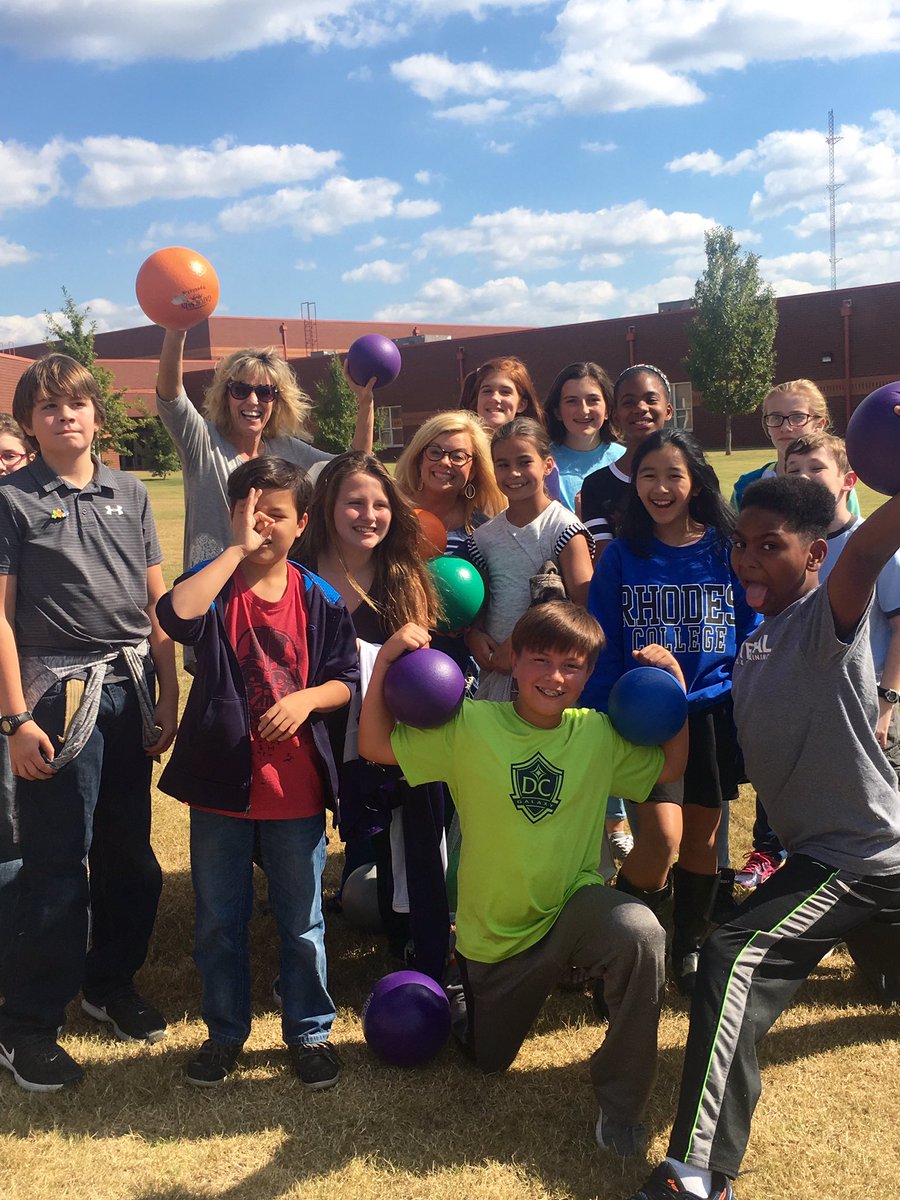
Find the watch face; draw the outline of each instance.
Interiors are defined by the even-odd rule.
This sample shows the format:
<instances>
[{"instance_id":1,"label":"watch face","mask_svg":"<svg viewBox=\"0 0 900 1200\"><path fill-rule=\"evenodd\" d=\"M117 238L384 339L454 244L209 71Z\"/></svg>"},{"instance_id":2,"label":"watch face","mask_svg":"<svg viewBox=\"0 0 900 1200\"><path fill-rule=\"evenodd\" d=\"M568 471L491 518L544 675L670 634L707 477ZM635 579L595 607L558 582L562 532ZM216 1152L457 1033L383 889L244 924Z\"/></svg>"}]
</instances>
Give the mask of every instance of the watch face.
<instances>
[{"instance_id":1,"label":"watch face","mask_svg":"<svg viewBox=\"0 0 900 1200\"><path fill-rule=\"evenodd\" d=\"M14 729L13 721L9 717L0 718L0 731L3 734L8 735L12 733Z\"/></svg>"}]
</instances>

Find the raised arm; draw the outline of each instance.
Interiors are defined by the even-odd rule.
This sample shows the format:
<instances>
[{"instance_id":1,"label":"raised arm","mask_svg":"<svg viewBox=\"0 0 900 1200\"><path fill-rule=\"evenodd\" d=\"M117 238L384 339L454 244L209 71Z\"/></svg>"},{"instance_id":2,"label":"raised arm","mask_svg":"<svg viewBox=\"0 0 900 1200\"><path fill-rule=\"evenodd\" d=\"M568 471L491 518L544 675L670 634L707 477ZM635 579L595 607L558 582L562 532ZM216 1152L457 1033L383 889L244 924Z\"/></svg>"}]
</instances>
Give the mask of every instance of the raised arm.
<instances>
[{"instance_id":1,"label":"raised arm","mask_svg":"<svg viewBox=\"0 0 900 1200\"><path fill-rule=\"evenodd\" d=\"M345 361L344 366L344 373L347 383L357 398L357 416L355 429L350 449L361 451L371 455L374 441L374 387L377 377L373 376L365 385L357 385L350 376Z\"/></svg>"},{"instance_id":2,"label":"raised arm","mask_svg":"<svg viewBox=\"0 0 900 1200\"><path fill-rule=\"evenodd\" d=\"M407 652L427 646L431 640L427 630L415 624L406 624L383 645L376 658L363 701L359 727L358 745L360 756L372 762L388 765L398 765L391 743L391 735L396 723L385 702L383 691L385 675L391 664Z\"/></svg>"},{"instance_id":3,"label":"raised arm","mask_svg":"<svg viewBox=\"0 0 900 1200\"><path fill-rule=\"evenodd\" d=\"M157 380L157 394L162 401L174 401L183 389L183 354L187 331L179 330L166 330L160 356Z\"/></svg>"},{"instance_id":4,"label":"raised arm","mask_svg":"<svg viewBox=\"0 0 900 1200\"><path fill-rule=\"evenodd\" d=\"M900 546L900 494L889 499L852 534L837 561L826 583L836 631L839 637L850 638L865 611L880 572ZM897 421L896 449L900 454L900 404L894 408Z\"/></svg>"},{"instance_id":5,"label":"raised arm","mask_svg":"<svg viewBox=\"0 0 900 1200\"><path fill-rule=\"evenodd\" d=\"M275 522L265 514L256 512L255 507L262 493L260 489L251 489L247 497L237 502L232 517L233 544L214 559L176 584L172 592L171 603L176 616L182 620L193 620L203 615L243 560L262 546L267 532Z\"/></svg>"}]
</instances>

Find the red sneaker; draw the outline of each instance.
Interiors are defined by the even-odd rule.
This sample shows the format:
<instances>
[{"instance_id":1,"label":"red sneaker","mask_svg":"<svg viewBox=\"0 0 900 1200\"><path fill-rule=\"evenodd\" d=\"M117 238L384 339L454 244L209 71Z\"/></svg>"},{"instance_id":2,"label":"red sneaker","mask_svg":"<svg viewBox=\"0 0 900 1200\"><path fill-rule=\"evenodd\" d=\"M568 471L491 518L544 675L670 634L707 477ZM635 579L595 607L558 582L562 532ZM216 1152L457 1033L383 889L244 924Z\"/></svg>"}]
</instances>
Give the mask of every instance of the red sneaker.
<instances>
[{"instance_id":1,"label":"red sneaker","mask_svg":"<svg viewBox=\"0 0 900 1200\"><path fill-rule=\"evenodd\" d=\"M763 851L753 851L749 856L742 870L735 873L734 884L749 890L757 888L782 865L782 858Z\"/></svg>"}]
</instances>

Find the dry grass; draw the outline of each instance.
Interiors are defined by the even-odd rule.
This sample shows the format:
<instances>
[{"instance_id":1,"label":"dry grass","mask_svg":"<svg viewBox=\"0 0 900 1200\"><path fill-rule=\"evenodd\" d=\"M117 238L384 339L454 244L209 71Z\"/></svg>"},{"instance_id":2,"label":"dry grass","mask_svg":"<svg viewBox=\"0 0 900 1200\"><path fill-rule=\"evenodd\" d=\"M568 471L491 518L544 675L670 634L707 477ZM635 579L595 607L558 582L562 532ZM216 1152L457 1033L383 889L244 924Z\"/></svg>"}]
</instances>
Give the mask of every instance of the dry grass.
<instances>
[{"instance_id":1,"label":"dry grass","mask_svg":"<svg viewBox=\"0 0 900 1200\"><path fill-rule=\"evenodd\" d=\"M73 1006L63 1043L87 1067L87 1080L76 1092L47 1097L20 1091L6 1074L0 1081L0 1196L5 1200L274 1200L360 1200L383 1196L413 1200L478 1197L487 1200L616 1200L629 1195L646 1172L646 1164L610 1162L593 1148L594 1105L585 1064L599 1036L585 995L557 993L549 999L536 1029L508 1074L485 1080L448 1047L427 1067L405 1071L380 1065L365 1048L358 1013L371 982L393 967L373 939L353 934L339 917L330 919L328 934L331 986L339 1007L335 1035L346 1069L334 1091L308 1095L290 1075L269 990L277 969L272 918L254 917L255 1024L242 1069L232 1086L200 1094L181 1081L182 1062L205 1036L198 1012L199 987L190 957L192 913L185 812L175 801L156 796L154 841L167 876L152 954L138 982L148 995L164 1006L171 1022L169 1038L151 1049L113 1043ZM837 955L819 968L761 1048L765 1088L738 1192L741 1200L860 1198L892 1194L896 1187L895 1083L899 1075L898 1016L872 1006L845 956ZM674 1106L687 1023L683 1004L674 1000L661 1024L660 1076L650 1113L652 1161L663 1155ZM150 483L169 563L180 557L180 480ZM733 822L735 859L747 849L752 793L745 788ZM334 886L341 860L333 843L325 886Z\"/></svg>"}]
</instances>

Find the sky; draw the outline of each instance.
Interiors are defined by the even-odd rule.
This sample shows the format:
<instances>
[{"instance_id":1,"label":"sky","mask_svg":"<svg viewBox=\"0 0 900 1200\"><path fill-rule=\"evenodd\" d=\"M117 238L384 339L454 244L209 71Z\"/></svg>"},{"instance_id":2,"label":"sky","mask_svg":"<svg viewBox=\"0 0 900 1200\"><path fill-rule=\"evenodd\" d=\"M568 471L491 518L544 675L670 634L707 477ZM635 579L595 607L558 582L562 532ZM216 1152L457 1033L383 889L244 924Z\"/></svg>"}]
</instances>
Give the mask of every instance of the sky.
<instances>
[{"instance_id":1,"label":"sky","mask_svg":"<svg viewBox=\"0 0 900 1200\"><path fill-rule=\"evenodd\" d=\"M827 115L834 111L838 287L900 280L900 0L315 0L0 0L0 348L44 340L44 310L59 310L63 286L103 330L145 323L134 297L134 278L143 259L160 246L183 244L206 254L220 275L222 315L292 318L311 300L320 319L551 325L655 311L659 302L688 298L704 265L704 231L728 224L779 296L830 288Z\"/></svg>"}]
</instances>

